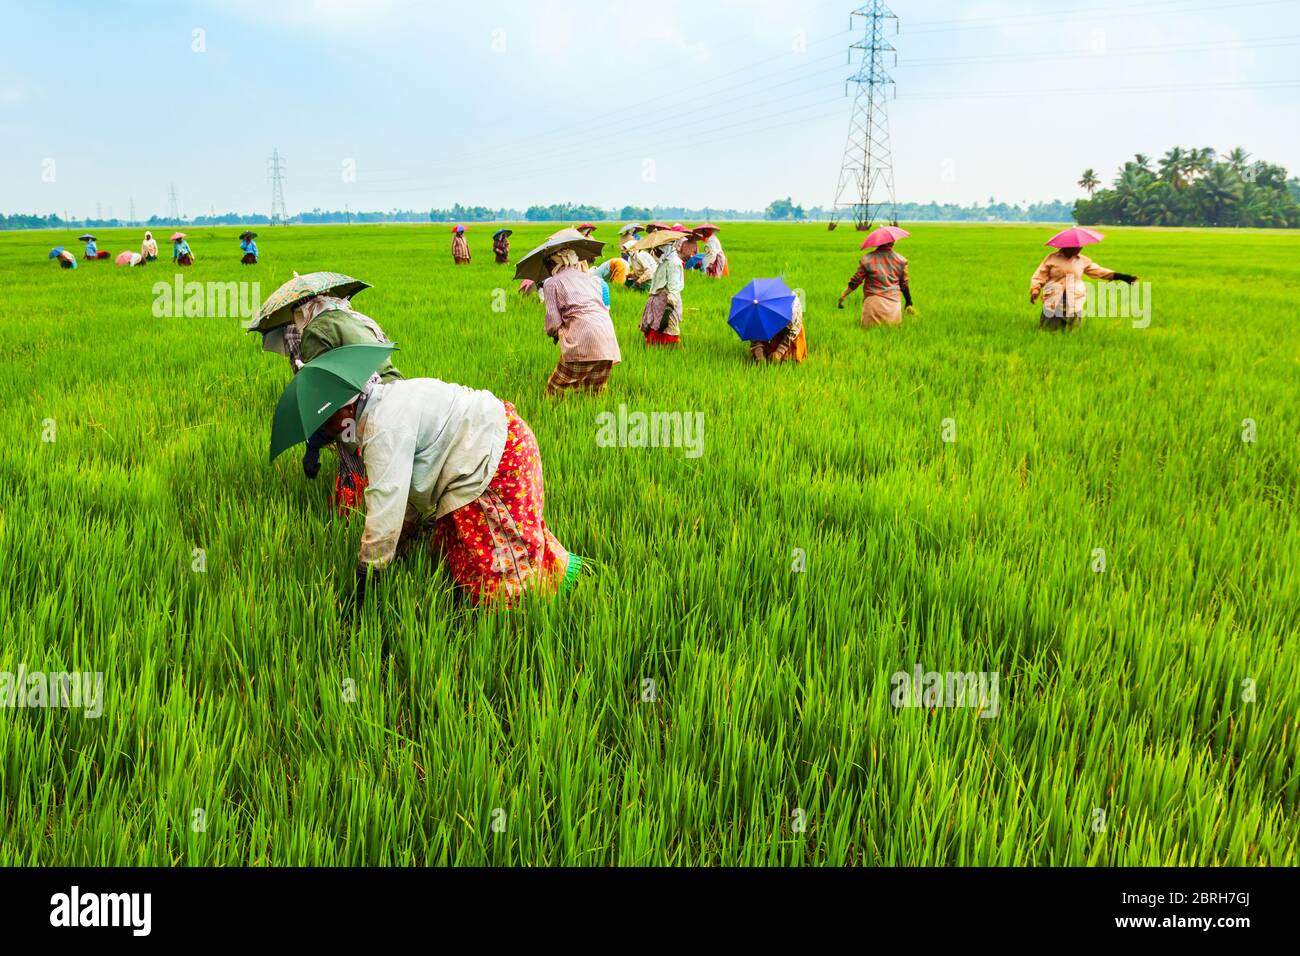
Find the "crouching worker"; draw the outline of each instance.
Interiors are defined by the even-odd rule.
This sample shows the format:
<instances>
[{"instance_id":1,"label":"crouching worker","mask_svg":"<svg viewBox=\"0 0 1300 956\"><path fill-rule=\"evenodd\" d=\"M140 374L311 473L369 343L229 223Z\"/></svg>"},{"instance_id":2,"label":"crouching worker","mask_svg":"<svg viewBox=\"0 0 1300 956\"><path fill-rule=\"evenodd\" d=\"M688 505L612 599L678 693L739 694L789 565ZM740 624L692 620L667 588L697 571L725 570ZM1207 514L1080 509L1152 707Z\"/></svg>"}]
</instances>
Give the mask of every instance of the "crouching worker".
<instances>
[{"instance_id":1,"label":"crouching worker","mask_svg":"<svg viewBox=\"0 0 1300 956\"><path fill-rule=\"evenodd\" d=\"M567 551L545 525L542 463L535 436L513 407L488 392L428 378L382 382L374 375L392 350L392 345L358 345L338 347L302 368L282 397L272 441L274 458L281 421L296 423L295 440L303 440L302 431L323 425L325 431L359 450L370 482L364 495L365 525L358 556L355 607L359 608L376 577L400 552L412 546L427 546L444 561L455 584L474 604L517 602L525 592L564 593L574 584L583 560ZM332 392L319 384L333 380Z\"/></svg>"},{"instance_id":2,"label":"crouching worker","mask_svg":"<svg viewBox=\"0 0 1300 956\"><path fill-rule=\"evenodd\" d=\"M803 362L807 354L807 346L803 323L803 307L800 299L796 296L792 303L792 321L767 341L753 341L749 343L752 359L758 363L793 361L797 363Z\"/></svg>"},{"instance_id":3,"label":"crouching worker","mask_svg":"<svg viewBox=\"0 0 1300 956\"><path fill-rule=\"evenodd\" d=\"M371 317L357 311L352 301L354 295L370 287L368 283L340 273L319 272L300 275L296 273L269 297L246 328L263 334L263 349L287 356L294 376L307 364L330 350L346 345L390 343L383 330ZM335 445L339 455L339 468L335 483L334 503L342 512L358 507L366 482L359 458L345 447ZM306 477L314 479L320 472L320 451L333 443L333 438L319 430L308 438L302 464ZM403 375L386 359L377 372L382 381L401 379Z\"/></svg>"}]
</instances>

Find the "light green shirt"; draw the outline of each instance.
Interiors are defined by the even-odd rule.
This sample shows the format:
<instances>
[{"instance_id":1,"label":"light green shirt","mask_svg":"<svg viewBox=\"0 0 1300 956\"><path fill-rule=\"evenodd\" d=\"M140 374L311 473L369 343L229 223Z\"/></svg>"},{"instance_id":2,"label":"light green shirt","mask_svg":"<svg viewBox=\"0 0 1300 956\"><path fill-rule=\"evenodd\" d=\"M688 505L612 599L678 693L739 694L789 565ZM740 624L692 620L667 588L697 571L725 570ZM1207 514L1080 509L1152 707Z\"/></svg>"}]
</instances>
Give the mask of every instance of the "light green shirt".
<instances>
[{"instance_id":1,"label":"light green shirt","mask_svg":"<svg viewBox=\"0 0 1300 956\"><path fill-rule=\"evenodd\" d=\"M331 349L346 345L373 344L380 341L368 327L351 313L340 309L331 309L316 316L302 332L300 354L304 363L308 362ZM400 380L404 377L393 365L389 359L377 370L383 382Z\"/></svg>"}]
</instances>

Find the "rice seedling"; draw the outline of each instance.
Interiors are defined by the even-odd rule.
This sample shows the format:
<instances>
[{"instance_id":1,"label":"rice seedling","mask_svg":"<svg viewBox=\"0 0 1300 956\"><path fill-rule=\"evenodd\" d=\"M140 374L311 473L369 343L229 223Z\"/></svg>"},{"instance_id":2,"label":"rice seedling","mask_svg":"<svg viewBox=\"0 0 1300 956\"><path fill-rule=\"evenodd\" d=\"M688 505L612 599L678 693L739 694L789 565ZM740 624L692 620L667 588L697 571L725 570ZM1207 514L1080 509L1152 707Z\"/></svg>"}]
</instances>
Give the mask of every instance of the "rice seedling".
<instances>
[{"instance_id":1,"label":"rice seedling","mask_svg":"<svg viewBox=\"0 0 1300 956\"><path fill-rule=\"evenodd\" d=\"M681 351L646 352L636 331L643 297L615 288L612 309L625 356L604 396L550 401L541 392L557 353L542 331L542 313L490 259L486 229L470 229L474 264L453 269L444 230L401 226L266 229L259 266L239 267L235 227L191 232L193 282L259 281L263 297L295 271L340 270L375 284L355 301L398 342L401 370L485 388L514 403L539 437L546 469L548 523L566 546L600 565L570 598L505 612L466 610L429 553L414 553L379 584L355 626L342 614L362 521L334 518L327 505L331 466L309 483L291 454L266 464L270 415L289 372L231 317L154 316L155 284L175 282L170 264L131 269L89 262L68 273L43 260L49 234L0 234L0 274L6 289L6 414L0 427L0 671L103 673L102 716L49 706L0 709L0 864L623 864L1296 865L1300 829L1296 737L1300 698L1300 553L1295 236L1113 229L1095 258L1151 281L1151 325L1097 317L1069 336L1041 334L1026 292L1046 230L1026 227L918 225L906 246L920 315L900 330L862 331L853 310L833 307L856 262L855 234L811 225L724 224L730 279L689 276ZM810 359L800 367L753 367L725 320L728 299L749 277L774 275L806 293ZM702 450L601 446L598 415L623 411L700 416ZM995 674L998 700L894 706L895 674ZM513 238L516 258L552 228L524 224ZM131 248L137 233L104 230L101 249Z\"/></svg>"}]
</instances>

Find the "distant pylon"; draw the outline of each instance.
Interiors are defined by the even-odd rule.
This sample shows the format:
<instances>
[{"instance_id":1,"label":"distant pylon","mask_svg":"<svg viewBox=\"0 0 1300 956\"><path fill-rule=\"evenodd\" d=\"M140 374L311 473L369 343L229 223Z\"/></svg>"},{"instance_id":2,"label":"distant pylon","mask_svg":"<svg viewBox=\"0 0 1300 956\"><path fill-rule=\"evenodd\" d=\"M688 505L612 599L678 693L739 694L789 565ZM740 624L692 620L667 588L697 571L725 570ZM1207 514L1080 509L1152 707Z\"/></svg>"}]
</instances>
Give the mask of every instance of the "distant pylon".
<instances>
[{"instance_id":1,"label":"distant pylon","mask_svg":"<svg viewBox=\"0 0 1300 956\"><path fill-rule=\"evenodd\" d=\"M170 184L169 205L169 217L172 222L179 223L181 219L177 197L174 183Z\"/></svg>"},{"instance_id":2,"label":"distant pylon","mask_svg":"<svg viewBox=\"0 0 1300 956\"><path fill-rule=\"evenodd\" d=\"M272 184L272 194L270 220L273 224L278 218L282 225L287 219L287 212L283 195L284 161L280 156L277 149L273 149L273 156L269 159L270 167L270 177Z\"/></svg>"},{"instance_id":3,"label":"distant pylon","mask_svg":"<svg viewBox=\"0 0 1300 956\"><path fill-rule=\"evenodd\" d=\"M97 199L96 206L96 220L102 220L102 203Z\"/></svg>"},{"instance_id":4,"label":"distant pylon","mask_svg":"<svg viewBox=\"0 0 1300 956\"><path fill-rule=\"evenodd\" d=\"M129 224L135 225L134 224L136 220L134 200L132 196L129 201Z\"/></svg>"},{"instance_id":5,"label":"distant pylon","mask_svg":"<svg viewBox=\"0 0 1300 956\"><path fill-rule=\"evenodd\" d=\"M850 46L850 63L853 50L861 50L863 55L857 72L845 82L857 84L852 115L832 211L831 228L843 217L851 213L858 230L868 230L886 209L889 221L896 222L896 203L887 107L888 90L895 83L885 68L885 58L895 50L885 39L886 22L893 19L897 33L898 18L882 0L871 0L850 14L851 29L856 16L866 20L864 37Z\"/></svg>"}]
</instances>

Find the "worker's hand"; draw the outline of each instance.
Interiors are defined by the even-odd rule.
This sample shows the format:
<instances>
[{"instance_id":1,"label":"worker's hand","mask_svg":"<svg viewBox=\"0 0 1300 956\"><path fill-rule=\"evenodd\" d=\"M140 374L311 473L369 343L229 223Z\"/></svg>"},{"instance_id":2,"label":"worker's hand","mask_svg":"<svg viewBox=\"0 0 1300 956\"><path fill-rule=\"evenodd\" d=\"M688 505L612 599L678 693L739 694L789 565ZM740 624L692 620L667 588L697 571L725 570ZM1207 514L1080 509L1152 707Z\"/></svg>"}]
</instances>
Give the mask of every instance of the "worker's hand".
<instances>
[{"instance_id":1,"label":"worker's hand","mask_svg":"<svg viewBox=\"0 0 1300 956\"><path fill-rule=\"evenodd\" d=\"M907 305L904 311L906 315L914 317L918 317L919 313L916 308L912 305Z\"/></svg>"},{"instance_id":2,"label":"worker's hand","mask_svg":"<svg viewBox=\"0 0 1300 956\"><path fill-rule=\"evenodd\" d=\"M1030 303L1037 303L1039 296L1039 291L1032 291L1030 297Z\"/></svg>"},{"instance_id":3,"label":"worker's hand","mask_svg":"<svg viewBox=\"0 0 1300 956\"><path fill-rule=\"evenodd\" d=\"M837 309L844 309L844 298L842 295L837 302Z\"/></svg>"},{"instance_id":4,"label":"worker's hand","mask_svg":"<svg viewBox=\"0 0 1300 956\"><path fill-rule=\"evenodd\" d=\"M314 479L318 476L320 469L320 450L312 445L310 443L305 450L302 461L302 465L304 473L308 479Z\"/></svg>"}]
</instances>

